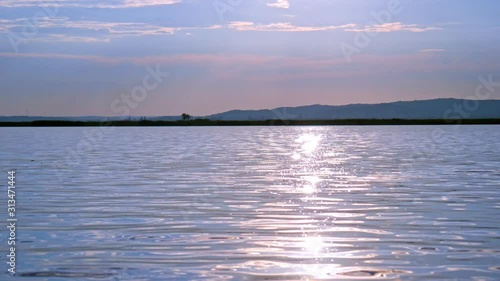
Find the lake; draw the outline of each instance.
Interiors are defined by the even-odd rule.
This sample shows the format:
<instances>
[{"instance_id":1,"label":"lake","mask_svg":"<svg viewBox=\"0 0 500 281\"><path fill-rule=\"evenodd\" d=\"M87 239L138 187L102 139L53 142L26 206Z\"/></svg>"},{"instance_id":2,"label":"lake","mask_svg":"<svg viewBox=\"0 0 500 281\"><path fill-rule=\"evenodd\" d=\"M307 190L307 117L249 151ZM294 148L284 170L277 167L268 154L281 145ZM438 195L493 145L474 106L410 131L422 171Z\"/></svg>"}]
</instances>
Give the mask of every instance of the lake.
<instances>
[{"instance_id":1,"label":"lake","mask_svg":"<svg viewBox=\"0 0 500 281\"><path fill-rule=\"evenodd\" d=\"M500 126L458 126L194 127L129 127L109 128L103 132L96 128L0 128L1 206L7 202L7 172L16 169L16 212L17 217L16 280L379 280L500 280ZM8 277L6 258L8 232L1 231L3 278ZM2 216L7 226L7 208L2 206Z\"/></svg>"}]
</instances>

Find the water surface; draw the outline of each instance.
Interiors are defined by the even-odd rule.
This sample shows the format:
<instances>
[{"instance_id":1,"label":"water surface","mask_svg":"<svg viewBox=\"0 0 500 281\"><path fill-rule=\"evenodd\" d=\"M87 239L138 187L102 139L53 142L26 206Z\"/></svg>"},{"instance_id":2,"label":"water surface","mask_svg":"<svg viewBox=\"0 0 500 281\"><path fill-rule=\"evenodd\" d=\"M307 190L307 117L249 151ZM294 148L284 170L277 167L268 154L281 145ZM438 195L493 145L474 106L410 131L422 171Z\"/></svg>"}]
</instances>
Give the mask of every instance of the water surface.
<instances>
[{"instance_id":1,"label":"water surface","mask_svg":"<svg viewBox=\"0 0 500 281\"><path fill-rule=\"evenodd\" d=\"M94 128L0 128L0 166L6 187L8 170L17 169L18 229L18 280L358 280L430 280L500 280L500 126L367 126L319 127L193 127L115 128L102 134ZM1 192L1 200L6 203L6 192ZM2 241L6 241L7 233L2 230Z\"/></svg>"}]
</instances>

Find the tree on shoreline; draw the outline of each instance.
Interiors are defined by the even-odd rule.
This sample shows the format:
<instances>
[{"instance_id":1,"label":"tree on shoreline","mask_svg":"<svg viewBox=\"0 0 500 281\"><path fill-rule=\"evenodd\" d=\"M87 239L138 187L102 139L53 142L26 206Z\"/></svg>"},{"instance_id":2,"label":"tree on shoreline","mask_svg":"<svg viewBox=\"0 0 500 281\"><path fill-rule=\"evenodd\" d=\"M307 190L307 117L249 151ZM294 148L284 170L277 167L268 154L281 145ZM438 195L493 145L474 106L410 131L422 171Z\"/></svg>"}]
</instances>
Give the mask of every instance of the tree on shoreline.
<instances>
[{"instance_id":1,"label":"tree on shoreline","mask_svg":"<svg viewBox=\"0 0 500 281\"><path fill-rule=\"evenodd\" d=\"M181 115L182 121L189 121L191 118L192 117L188 114L184 113Z\"/></svg>"}]
</instances>

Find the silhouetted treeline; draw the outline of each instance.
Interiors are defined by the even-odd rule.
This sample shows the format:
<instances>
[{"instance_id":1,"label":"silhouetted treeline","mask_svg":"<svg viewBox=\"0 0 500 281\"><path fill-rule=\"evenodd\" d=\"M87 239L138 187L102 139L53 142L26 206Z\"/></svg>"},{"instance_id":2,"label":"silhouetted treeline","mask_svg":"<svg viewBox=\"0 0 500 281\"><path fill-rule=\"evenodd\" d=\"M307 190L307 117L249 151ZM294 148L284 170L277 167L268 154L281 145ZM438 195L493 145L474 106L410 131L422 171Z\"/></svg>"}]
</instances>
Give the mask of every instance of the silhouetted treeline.
<instances>
[{"instance_id":1,"label":"silhouetted treeline","mask_svg":"<svg viewBox=\"0 0 500 281\"><path fill-rule=\"evenodd\" d=\"M451 125L462 124L466 125L485 124L500 124L500 119L452 119L448 120L438 119L348 119L322 120L279 120L227 121L219 120L199 119L172 121L153 121L142 118L139 120L131 120L109 121L98 122L94 121L71 121L41 120L29 122L0 122L0 126L5 127L64 127L93 126L284 126L329 125Z\"/></svg>"}]
</instances>

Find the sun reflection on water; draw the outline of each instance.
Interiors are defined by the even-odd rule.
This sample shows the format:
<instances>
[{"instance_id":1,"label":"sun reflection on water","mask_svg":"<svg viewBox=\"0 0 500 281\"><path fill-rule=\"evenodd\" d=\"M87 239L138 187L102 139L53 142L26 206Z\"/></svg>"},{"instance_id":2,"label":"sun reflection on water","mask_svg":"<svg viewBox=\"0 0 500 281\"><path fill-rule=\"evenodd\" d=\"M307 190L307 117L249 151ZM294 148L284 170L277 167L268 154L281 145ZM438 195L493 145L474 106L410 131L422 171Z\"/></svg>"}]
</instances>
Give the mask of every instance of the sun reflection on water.
<instances>
[{"instance_id":1,"label":"sun reflection on water","mask_svg":"<svg viewBox=\"0 0 500 281\"><path fill-rule=\"evenodd\" d=\"M308 155L312 154L317 148L320 142L321 138L319 135L308 133L306 133L301 135L294 141L301 144L301 152Z\"/></svg>"},{"instance_id":2,"label":"sun reflection on water","mask_svg":"<svg viewBox=\"0 0 500 281\"><path fill-rule=\"evenodd\" d=\"M292 167L291 173L300 174L301 182L298 189L301 193L306 195L308 199L316 199L320 190L319 185L323 180L320 176L319 172L321 167L316 161L319 156L320 147L322 139L321 135L316 132L306 132L299 135L294 141L300 145L292 154L292 159L299 161L299 165ZM307 231L303 230L301 240L298 244L302 252L304 258L313 261L309 261L300 268L301 274L315 278L327 275L327 271L332 269L326 269L320 260L326 253L327 246L324 238L316 233L321 232L321 224L316 220L315 209L317 204L316 200L304 200L301 198L302 209L300 213L309 217L313 223L309 225Z\"/></svg>"},{"instance_id":3,"label":"sun reflection on water","mask_svg":"<svg viewBox=\"0 0 500 281\"><path fill-rule=\"evenodd\" d=\"M304 179L306 182L302 187L302 192L306 194L310 194L314 193L318 191L318 183L322 181L322 179L317 176L305 176Z\"/></svg>"},{"instance_id":4,"label":"sun reflection on water","mask_svg":"<svg viewBox=\"0 0 500 281\"><path fill-rule=\"evenodd\" d=\"M305 236L303 240L303 247L302 247L306 255L310 257L317 258L318 258L324 249L325 245L325 243L322 237L320 236Z\"/></svg>"},{"instance_id":5,"label":"sun reflection on water","mask_svg":"<svg viewBox=\"0 0 500 281\"><path fill-rule=\"evenodd\" d=\"M267 276L288 276L292 280L330 280L334 276L350 277L367 274L375 276L379 271L362 267L358 260L374 259L378 254L362 249L357 249L356 243L367 239L378 241L377 237L362 238L349 236L353 233L373 236L390 234L376 229L363 227L365 214L356 212L361 201L354 203L346 201L343 195L347 192L365 189L367 184L360 181L360 177L344 169L343 163L350 159L350 155L345 152L341 145L332 146L332 138L326 138L322 128L305 128L287 140L286 153L291 160L282 162L278 173L269 175L274 184L269 187L273 202L257 209L258 219L246 223L247 227L251 228L255 231L274 231L273 235L264 235L255 239L251 247L243 247L240 252L259 257L250 263L239 264L235 269L239 271L254 272Z\"/></svg>"}]
</instances>

